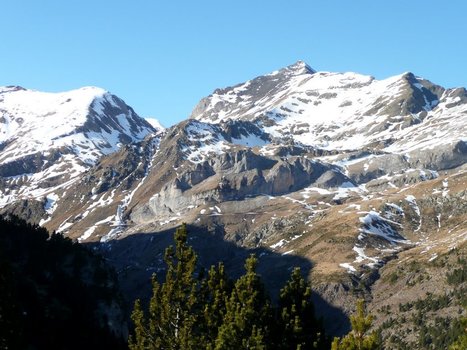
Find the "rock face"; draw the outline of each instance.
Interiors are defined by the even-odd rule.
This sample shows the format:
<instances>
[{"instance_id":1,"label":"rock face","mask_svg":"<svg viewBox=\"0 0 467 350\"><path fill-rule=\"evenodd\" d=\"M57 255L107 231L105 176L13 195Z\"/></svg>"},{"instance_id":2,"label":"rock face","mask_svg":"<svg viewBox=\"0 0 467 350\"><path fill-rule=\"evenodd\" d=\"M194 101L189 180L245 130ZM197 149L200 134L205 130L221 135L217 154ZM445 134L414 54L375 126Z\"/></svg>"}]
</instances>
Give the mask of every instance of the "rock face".
<instances>
[{"instance_id":1,"label":"rock face","mask_svg":"<svg viewBox=\"0 0 467 350\"><path fill-rule=\"evenodd\" d=\"M120 99L100 89L86 88L62 94L47 94L11 87L0 89L0 204L3 211L13 211L81 242L96 244L120 270L122 281L138 281L124 286L133 297L140 294L139 288L160 265L160 257L173 229L186 221L194 233L192 240L199 252L210 257L206 263L222 258L235 272L251 249L260 255L260 268L272 289L280 285L278 277L293 264L301 265L315 282L315 289L325 299L317 300L325 311L327 302L349 312L358 293L371 297L387 286L378 277L389 273L401 256L408 261L430 261L454 249L465 250L467 130L467 93L465 89L445 89L410 73L378 81L372 77L351 73L316 72L302 61L293 65L235 86L216 90L195 107L190 118L166 130L155 130ZM336 332L344 328L336 313Z\"/></svg>"},{"instance_id":2,"label":"rock face","mask_svg":"<svg viewBox=\"0 0 467 350\"><path fill-rule=\"evenodd\" d=\"M63 93L46 93L24 89L19 87L0 88L0 146L1 206L13 205L18 200L33 198L44 199L48 195L65 188L69 188L78 181L83 172L95 165L102 156L116 152L121 146L141 141L147 136L157 132L152 126L139 116L119 98L99 88L89 87Z\"/></svg>"}]
</instances>

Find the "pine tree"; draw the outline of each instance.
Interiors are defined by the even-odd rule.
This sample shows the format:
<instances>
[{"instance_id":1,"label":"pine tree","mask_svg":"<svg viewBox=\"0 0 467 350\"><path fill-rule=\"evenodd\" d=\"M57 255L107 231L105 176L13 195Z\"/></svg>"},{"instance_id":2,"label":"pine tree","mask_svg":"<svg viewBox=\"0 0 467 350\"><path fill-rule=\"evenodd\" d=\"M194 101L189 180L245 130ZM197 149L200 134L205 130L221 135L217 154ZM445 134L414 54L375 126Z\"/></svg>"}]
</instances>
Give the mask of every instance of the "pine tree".
<instances>
[{"instance_id":1,"label":"pine tree","mask_svg":"<svg viewBox=\"0 0 467 350\"><path fill-rule=\"evenodd\" d=\"M184 223L175 233L175 249L172 245L166 249L164 260L167 265L167 270L165 281L161 286L153 277L153 295L150 301L148 321L144 316L138 300L135 304L132 319L135 325L135 337L130 338L129 345L132 350L147 349L191 349L198 348L198 335L195 330L198 282L195 278L195 271L197 258L193 248L187 245L187 230Z\"/></svg>"},{"instance_id":2,"label":"pine tree","mask_svg":"<svg viewBox=\"0 0 467 350\"><path fill-rule=\"evenodd\" d=\"M101 348L122 349L125 342L110 330L106 310L112 309L116 326L118 321L120 304L115 295L117 294L116 281L110 268L105 265L103 259L84 247L58 234L49 235L46 229L28 223L13 215L0 216L0 349L92 349ZM101 276L98 282L93 278L97 273ZM75 264L78 260L82 264Z\"/></svg>"},{"instance_id":3,"label":"pine tree","mask_svg":"<svg viewBox=\"0 0 467 350\"><path fill-rule=\"evenodd\" d=\"M230 294L232 290L232 283L227 277L223 263L219 263L216 267L211 265L207 278L203 280L201 290L204 291L200 295L203 301L202 319L197 323L204 328L200 331L204 334L205 346L206 349L214 349L218 331L223 322L226 312L226 305Z\"/></svg>"},{"instance_id":4,"label":"pine tree","mask_svg":"<svg viewBox=\"0 0 467 350\"><path fill-rule=\"evenodd\" d=\"M463 350L467 349L467 317L463 317L461 320L461 324L463 329L463 333L456 339L456 341L449 346L449 350Z\"/></svg>"},{"instance_id":5,"label":"pine tree","mask_svg":"<svg viewBox=\"0 0 467 350\"><path fill-rule=\"evenodd\" d=\"M219 329L218 335L215 345L217 350L232 349L265 349L265 339L269 339L269 327L271 320L271 307L269 299L259 276L256 272L257 258L252 254L245 262L246 273L236 281L235 286L227 303L226 308L226 312L223 323Z\"/></svg>"},{"instance_id":6,"label":"pine tree","mask_svg":"<svg viewBox=\"0 0 467 350\"><path fill-rule=\"evenodd\" d=\"M151 340L150 342L151 335L147 331L146 320L145 322L144 314L141 308L141 304L140 300L136 300L133 311L131 315L131 318L135 326L134 333L135 333L134 337L130 335L129 342L129 346L130 350L136 350L147 349L151 348Z\"/></svg>"},{"instance_id":7,"label":"pine tree","mask_svg":"<svg viewBox=\"0 0 467 350\"><path fill-rule=\"evenodd\" d=\"M296 267L292 272L290 278L280 292L278 309L279 329L277 333L280 337L278 340L278 349L301 349L324 348L326 345L324 341L324 331L315 317L314 312L314 307L311 298L311 288L302 276L300 268Z\"/></svg>"},{"instance_id":8,"label":"pine tree","mask_svg":"<svg viewBox=\"0 0 467 350\"><path fill-rule=\"evenodd\" d=\"M197 274L195 270L197 257L192 248L187 245L187 236L186 227L184 224L175 234L175 247L168 247L164 258L167 265L165 281L161 284L153 277L153 294L149 304L149 312L146 318L139 300L137 300L131 317L135 326L134 335L130 337L129 344L131 350L154 349L205 349L209 350L274 349L301 349L324 348L325 344L322 327L315 319L310 287L301 275L299 267L294 270L289 280L281 291L278 308L274 309L256 268L258 261L253 254L245 260L246 273L233 284L228 278L223 263L211 267L207 274L202 271Z\"/></svg>"},{"instance_id":9,"label":"pine tree","mask_svg":"<svg viewBox=\"0 0 467 350\"><path fill-rule=\"evenodd\" d=\"M374 331L368 334L369 329L371 328L373 317L365 314L364 300L361 299L357 301L357 309L356 314L350 317L352 330L351 332L341 339L335 337L331 348L333 350L373 350L379 348L377 333Z\"/></svg>"}]
</instances>

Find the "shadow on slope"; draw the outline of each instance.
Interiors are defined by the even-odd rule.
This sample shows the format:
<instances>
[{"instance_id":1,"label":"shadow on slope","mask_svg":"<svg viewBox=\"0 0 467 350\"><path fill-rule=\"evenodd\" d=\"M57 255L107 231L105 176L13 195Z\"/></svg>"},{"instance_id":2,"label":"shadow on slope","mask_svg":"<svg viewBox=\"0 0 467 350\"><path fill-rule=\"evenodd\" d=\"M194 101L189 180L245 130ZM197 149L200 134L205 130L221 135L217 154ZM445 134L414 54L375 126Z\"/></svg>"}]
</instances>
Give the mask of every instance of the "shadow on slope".
<instances>
[{"instance_id":1,"label":"shadow on slope","mask_svg":"<svg viewBox=\"0 0 467 350\"><path fill-rule=\"evenodd\" d=\"M196 250L199 264L207 269L212 265L223 262L231 278L236 279L244 273L244 261L251 254L255 254L258 258L259 262L257 270L266 286L273 300L277 298L280 290L288 279L293 267L300 267L304 276L308 276L312 268L312 263L307 259L291 254L283 255L265 248L248 249L223 239L223 232L222 228L217 227L214 233L209 233L206 229L188 225L188 243ZM99 251L117 271L122 291L131 310L133 302L137 297L147 301L152 294L150 279L154 273L161 278L165 272L164 253L167 246L174 244L173 237L175 229L154 233L134 234L121 239L103 244L90 244L94 249ZM323 317L327 332L333 335L340 335L346 333L350 328L349 320L341 310L329 304L322 298L314 292L313 298L318 316Z\"/></svg>"}]
</instances>

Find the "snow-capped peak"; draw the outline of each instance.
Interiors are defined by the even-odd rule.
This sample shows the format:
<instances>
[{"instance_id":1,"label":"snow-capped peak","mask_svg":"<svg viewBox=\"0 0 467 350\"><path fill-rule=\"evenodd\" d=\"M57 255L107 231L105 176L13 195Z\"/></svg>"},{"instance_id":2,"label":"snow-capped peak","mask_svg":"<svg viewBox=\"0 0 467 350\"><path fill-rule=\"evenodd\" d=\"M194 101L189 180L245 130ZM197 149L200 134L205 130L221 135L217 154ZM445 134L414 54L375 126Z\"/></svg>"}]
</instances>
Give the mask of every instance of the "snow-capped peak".
<instances>
[{"instance_id":1,"label":"snow-capped peak","mask_svg":"<svg viewBox=\"0 0 467 350\"><path fill-rule=\"evenodd\" d=\"M136 115L122 100L103 89L96 87L87 87L60 93L50 93L24 89L7 87L0 90L0 142L3 146L0 163L10 162L27 155L65 147L75 154L85 163L93 163L102 155L117 150L119 144L134 141L140 140L153 131L150 125Z\"/></svg>"},{"instance_id":2,"label":"snow-capped peak","mask_svg":"<svg viewBox=\"0 0 467 350\"><path fill-rule=\"evenodd\" d=\"M194 110L191 117L200 121L217 124L229 121L246 121L254 123L270 135L278 139L289 137L302 144L325 149L343 150L376 145L392 152L402 152L407 149L420 149L439 144L456 143L465 131L465 116L462 112L463 105L455 106L466 98L464 91L454 92L433 84L408 72L381 80L377 80L373 77L350 72L344 73L316 72L301 60L294 64L272 73L229 88L215 90L213 94L203 99ZM427 129L432 130L436 123L447 137L439 138L427 137ZM444 123L446 116L459 115L450 123ZM413 142L408 143L410 133Z\"/></svg>"},{"instance_id":3,"label":"snow-capped peak","mask_svg":"<svg viewBox=\"0 0 467 350\"><path fill-rule=\"evenodd\" d=\"M0 175L9 185L21 177L22 185L7 193L0 193L0 207L20 198L39 198L60 188L70 188L80 175L98 161L102 156L118 151L123 144L138 142L156 131L148 122L138 116L124 101L105 90L97 87L87 87L60 93L50 93L24 89L17 87L0 87Z\"/></svg>"},{"instance_id":4,"label":"snow-capped peak","mask_svg":"<svg viewBox=\"0 0 467 350\"><path fill-rule=\"evenodd\" d=\"M24 89L8 89L2 88L3 95L1 95L0 104L2 110L3 118L0 128L0 142L4 142L10 139L19 137L27 134L30 141L34 143L36 141L41 142L45 139L54 139L62 135L69 133L85 122L90 107L96 98L102 97L107 91L101 89L88 87L61 93L50 93Z\"/></svg>"},{"instance_id":5,"label":"snow-capped peak","mask_svg":"<svg viewBox=\"0 0 467 350\"><path fill-rule=\"evenodd\" d=\"M290 71L292 71L296 74L310 74L317 73L315 72L317 71L312 68L305 62L301 60L298 60L298 61L291 65L290 65L284 69L286 69Z\"/></svg>"},{"instance_id":6,"label":"snow-capped peak","mask_svg":"<svg viewBox=\"0 0 467 350\"><path fill-rule=\"evenodd\" d=\"M7 86L0 86L0 94L8 92L23 90L27 90L23 88L23 87L15 85L11 85Z\"/></svg>"},{"instance_id":7,"label":"snow-capped peak","mask_svg":"<svg viewBox=\"0 0 467 350\"><path fill-rule=\"evenodd\" d=\"M163 131L166 129L160 122L159 120L153 117L145 117L144 119L155 128L158 132Z\"/></svg>"}]
</instances>

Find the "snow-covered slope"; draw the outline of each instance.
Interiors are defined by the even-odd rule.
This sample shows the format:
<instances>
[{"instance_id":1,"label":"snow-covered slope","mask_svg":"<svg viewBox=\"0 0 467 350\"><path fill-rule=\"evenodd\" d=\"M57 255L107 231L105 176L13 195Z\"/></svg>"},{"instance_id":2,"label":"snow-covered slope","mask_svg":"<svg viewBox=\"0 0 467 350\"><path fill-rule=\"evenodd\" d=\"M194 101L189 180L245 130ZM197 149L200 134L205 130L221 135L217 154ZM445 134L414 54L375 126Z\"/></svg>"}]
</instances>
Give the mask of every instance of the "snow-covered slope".
<instances>
[{"instance_id":1,"label":"snow-covered slope","mask_svg":"<svg viewBox=\"0 0 467 350\"><path fill-rule=\"evenodd\" d=\"M3 147L0 157L0 162L6 163L33 153L49 151L54 148L66 147L85 163L92 164L103 154L108 154L117 150L121 144L140 140L153 130L145 121L137 116L132 109L125 105L122 100L102 89L94 87L85 87L80 89L62 93L48 93L23 89L17 87L9 88L2 87L0 91L0 143Z\"/></svg>"},{"instance_id":2,"label":"snow-covered slope","mask_svg":"<svg viewBox=\"0 0 467 350\"><path fill-rule=\"evenodd\" d=\"M467 240L467 129L467 93L464 88L446 89L409 73L382 80L354 73L316 72L302 61L293 65L235 86L216 90L197 105L189 119L163 130L157 121L140 119L123 101L101 89L86 88L59 94L42 93L15 87L0 88L0 207L0 211L14 212L82 243L94 242L116 267L127 289L137 288L159 269L171 230L185 221L195 233L190 239L201 256L222 260L234 267L241 265L237 252L255 248L265 281L276 281L279 269L286 270L300 261L312 271L314 286L328 303L345 309L356 294L347 292L364 285L368 288L386 270L390 264L429 263L452 251L465 249ZM382 292L388 286L382 281Z\"/></svg>"},{"instance_id":3,"label":"snow-covered slope","mask_svg":"<svg viewBox=\"0 0 467 350\"><path fill-rule=\"evenodd\" d=\"M55 189L70 186L77 176L94 164L103 156L116 151L124 144L137 142L158 131L139 116L119 98L100 88L88 87L61 93L48 93L24 89L20 87L0 87L0 175L5 184L1 190L0 205L5 205L21 198L39 198L46 195Z\"/></svg>"},{"instance_id":4,"label":"snow-covered slope","mask_svg":"<svg viewBox=\"0 0 467 350\"><path fill-rule=\"evenodd\" d=\"M465 89L446 90L410 73L406 73L383 80L377 80L372 77L351 73L316 72L300 61L295 64L268 75L259 77L234 87L218 90L200 102L193 112L191 117L201 121L217 124L227 120L241 120L254 122L271 136L280 139L291 138L297 143L330 150L353 150L368 147L383 149L388 152L403 153L464 141L467 133L467 94Z\"/></svg>"},{"instance_id":5,"label":"snow-covered slope","mask_svg":"<svg viewBox=\"0 0 467 350\"><path fill-rule=\"evenodd\" d=\"M159 120L153 117L146 117L145 120L150 124L157 130L162 132L163 131L166 129L160 122Z\"/></svg>"},{"instance_id":6,"label":"snow-covered slope","mask_svg":"<svg viewBox=\"0 0 467 350\"><path fill-rule=\"evenodd\" d=\"M94 223L86 221L79 225L79 213L95 207L126 208L118 215L121 229L129 219L135 224L176 222L197 205L210 205L214 208L224 201L242 201L255 196L286 196L294 203L300 203L309 210L312 198L306 189L331 197L327 200L338 204L354 196L366 201L374 196L372 192L437 178L440 171L458 167L466 163L467 94L465 89L446 89L408 73L378 81L372 77L351 73L317 72L301 61L293 65L235 86L215 91L195 106L191 118L163 131L159 123L148 118L157 129L139 117L120 99L101 89L89 87L64 93L52 94L11 87L0 88L0 174L3 178L1 206L27 197L45 200L42 219L50 218L65 196L69 204L65 211L77 218L66 231L77 237L80 227L92 227ZM66 191L89 168L88 173L74 189L82 195L77 199ZM157 135L155 139L147 140L144 147L137 143L151 133ZM111 228L85 238L94 240L108 233ZM59 217L60 227L69 222L67 217ZM105 155L110 155L103 163L92 166ZM132 145L116 154L122 144ZM95 214L97 223L110 216L104 217ZM127 183L124 187L114 179ZM123 200L131 193L131 201Z\"/></svg>"}]
</instances>

